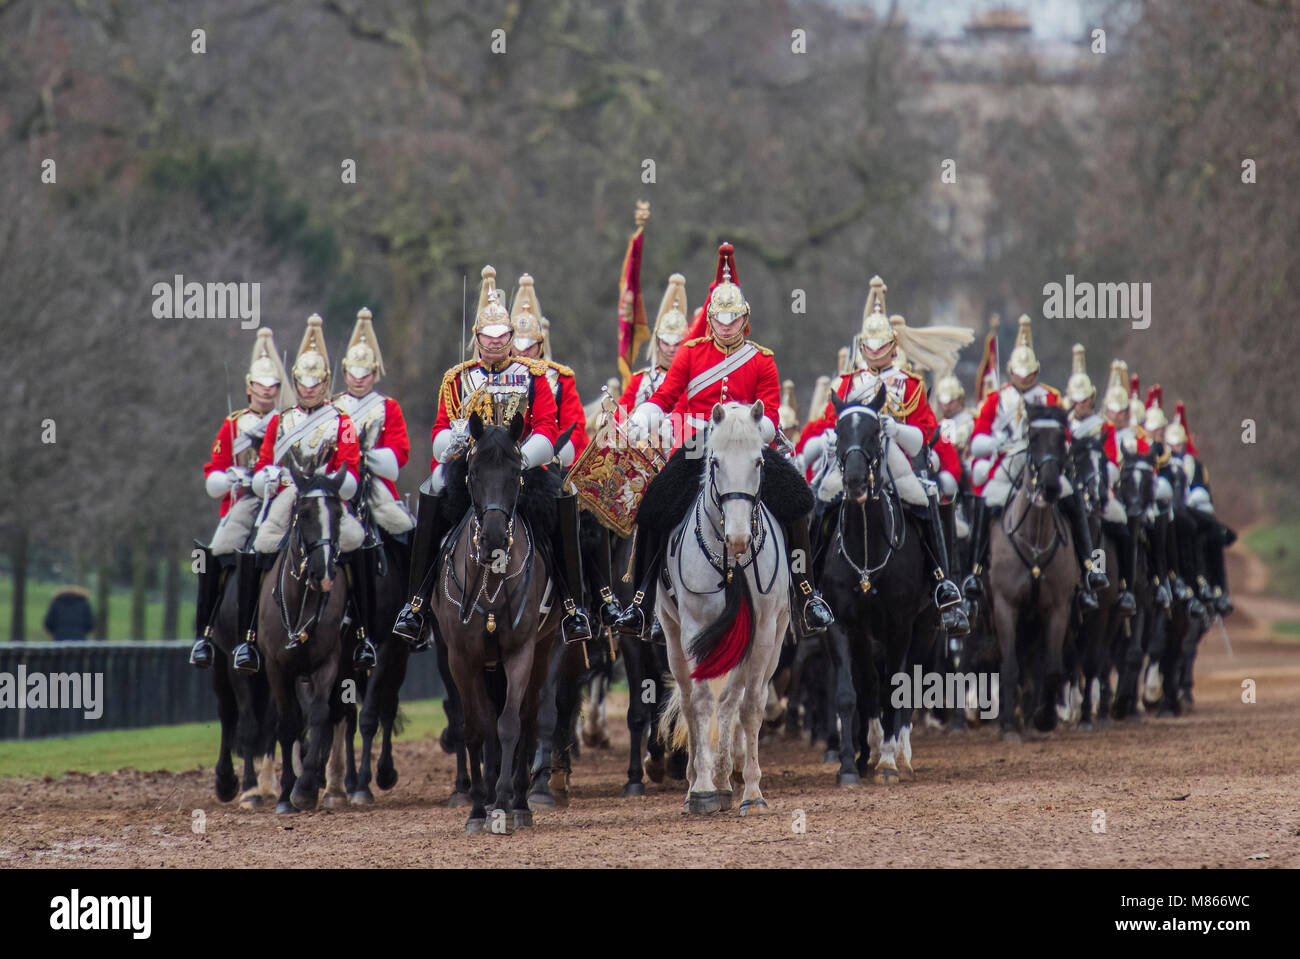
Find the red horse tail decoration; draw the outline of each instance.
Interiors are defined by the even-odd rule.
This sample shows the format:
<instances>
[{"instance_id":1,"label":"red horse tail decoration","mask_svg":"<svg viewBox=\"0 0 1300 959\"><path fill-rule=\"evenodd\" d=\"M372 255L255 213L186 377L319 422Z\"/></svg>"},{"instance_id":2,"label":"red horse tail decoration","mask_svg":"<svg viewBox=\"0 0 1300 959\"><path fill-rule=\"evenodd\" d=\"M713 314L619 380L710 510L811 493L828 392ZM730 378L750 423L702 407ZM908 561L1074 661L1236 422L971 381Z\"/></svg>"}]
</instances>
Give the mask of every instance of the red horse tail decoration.
<instances>
[{"instance_id":1,"label":"red horse tail decoration","mask_svg":"<svg viewBox=\"0 0 1300 959\"><path fill-rule=\"evenodd\" d=\"M691 675L694 680L706 680L726 675L742 661L750 648L754 632L754 620L748 585L744 572L738 570L726 587L726 606L718 621L701 630L689 643L688 654L698 662Z\"/></svg>"}]
</instances>

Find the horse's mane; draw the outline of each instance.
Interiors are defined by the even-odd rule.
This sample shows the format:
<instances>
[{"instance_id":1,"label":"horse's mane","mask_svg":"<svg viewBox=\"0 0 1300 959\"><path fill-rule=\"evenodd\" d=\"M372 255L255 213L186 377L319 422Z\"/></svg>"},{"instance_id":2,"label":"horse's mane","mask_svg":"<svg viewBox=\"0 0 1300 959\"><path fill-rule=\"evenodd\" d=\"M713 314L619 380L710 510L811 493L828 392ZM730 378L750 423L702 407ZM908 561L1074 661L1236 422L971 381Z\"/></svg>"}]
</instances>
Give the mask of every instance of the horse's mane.
<instances>
[{"instance_id":1,"label":"horse's mane","mask_svg":"<svg viewBox=\"0 0 1300 959\"><path fill-rule=\"evenodd\" d=\"M503 464L515 446L508 429L498 426L486 426L482 434L474 443L474 458L484 464L493 466Z\"/></svg>"},{"instance_id":2,"label":"horse's mane","mask_svg":"<svg viewBox=\"0 0 1300 959\"><path fill-rule=\"evenodd\" d=\"M739 403L729 403L724 407L725 415L721 422L713 424L708 443L710 449L723 453L737 452L764 446L757 424L750 414L748 405Z\"/></svg>"},{"instance_id":3,"label":"horse's mane","mask_svg":"<svg viewBox=\"0 0 1300 959\"><path fill-rule=\"evenodd\" d=\"M1042 404L1029 404L1026 409L1031 422L1036 419L1052 419L1063 429L1067 429L1068 423L1067 412L1061 407Z\"/></svg>"}]
</instances>

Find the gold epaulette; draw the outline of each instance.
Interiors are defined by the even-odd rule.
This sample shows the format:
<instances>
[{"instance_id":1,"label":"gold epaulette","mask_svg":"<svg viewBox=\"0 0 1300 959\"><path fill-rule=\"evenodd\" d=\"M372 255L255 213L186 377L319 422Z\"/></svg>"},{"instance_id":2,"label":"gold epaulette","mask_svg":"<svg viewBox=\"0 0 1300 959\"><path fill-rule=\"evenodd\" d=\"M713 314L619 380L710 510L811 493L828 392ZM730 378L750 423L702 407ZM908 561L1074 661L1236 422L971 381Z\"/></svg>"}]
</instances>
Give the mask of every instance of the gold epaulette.
<instances>
[{"instance_id":1,"label":"gold epaulette","mask_svg":"<svg viewBox=\"0 0 1300 959\"><path fill-rule=\"evenodd\" d=\"M444 375L439 394L439 405L446 408L449 418L454 419L459 418L461 398L459 394L458 381L460 374L470 367L480 364L478 359L472 359L458 364L447 371Z\"/></svg>"},{"instance_id":2,"label":"gold epaulette","mask_svg":"<svg viewBox=\"0 0 1300 959\"><path fill-rule=\"evenodd\" d=\"M246 407L229 413L226 419L232 423L237 423L238 418L246 413L251 411L251 407Z\"/></svg>"},{"instance_id":3,"label":"gold epaulette","mask_svg":"<svg viewBox=\"0 0 1300 959\"><path fill-rule=\"evenodd\" d=\"M1059 400L1062 395L1060 391L1046 384L1041 384L1048 393L1054 396Z\"/></svg>"},{"instance_id":4,"label":"gold epaulette","mask_svg":"<svg viewBox=\"0 0 1300 959\"><path fill-rule=\"evenodd\" d=\"M513 361L519 362L524 364L534 376L544 376L551 365L548 361L526 357L512 357ZM558 367L560 365L554 364Z\"/></svg>"},{"instance_id":5,"label":"gold epaulette","mask_svg":"<svg viewBox=\"0 0 1300 959\"><path fill-rule=\"evenodd\" d=\"M689 340L682 344L685 347L690 347L698 344L712 341L712 337L707 335L705 336L697 337Z\"/></svg>"},{"instance_id":6,"label":"gold epaulette","mask_svg":"<svg viewBox=\"0 0 1300 959\"><path fill-rule=\"evenodd\" d=\"M775 356L772 350L758 344L751 340L749 340L750 345L754 346L759 353L766 356Z\"/></svg>"},{"instance_id":7,"label":"gold epaulette","mask_svg":"<svg viewBox=\"0 0 1300 959\"><path fill-rule=\"evenodd\" d=\"M552 360L542 360L545 364L554 369L562 376L574 378L574 371L569 367Z\"/></svg>"}]
</instances>

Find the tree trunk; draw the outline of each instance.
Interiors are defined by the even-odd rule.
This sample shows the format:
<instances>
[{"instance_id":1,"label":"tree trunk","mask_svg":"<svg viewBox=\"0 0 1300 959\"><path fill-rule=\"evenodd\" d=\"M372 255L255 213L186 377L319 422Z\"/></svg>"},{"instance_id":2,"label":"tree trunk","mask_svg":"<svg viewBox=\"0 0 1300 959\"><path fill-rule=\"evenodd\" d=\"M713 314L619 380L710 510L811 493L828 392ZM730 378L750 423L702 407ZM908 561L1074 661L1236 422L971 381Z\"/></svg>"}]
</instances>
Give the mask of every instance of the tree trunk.
<instances>
[{"instance_id":1,"label":"tree trunk","mask_svg":"<svg viewBox=\"0 0 1300 959\"><path fill-rule=\"evenodd\" d=\"M132 539L131 633L129 639L142 640L146 639L146 621L147 590L150 567L150 556L146 532L142 529L138 529Z\"/></svg>"},{"instance_id":2,"label":"tree trunk","mask_svg":"<svg viewBox=\"0 0 1300 959\"><path fill-rule=\"evenodd\" d=\"M108 639L110 622L109 611L110 584L111 570L111 559L107 556L101 560L97 575L96 594L96 639L103 640Z\"/></svg>"},{"instance_id":3,"label":"tree trunk","mask_svg":"<svg viewBox=\"0 0 1300 959\"><path fill-rule=\"evenodd\" d=\"M162 639L179 639L179 622L180 588L179 565L177 557L167 554L165 558L164 595L164 605L162 631Z\"/></svg>"},{"instance_id":4,"label":"tree trunk","mask_svg":"<svg viewBox=\"0 0 1300 959\"><path fill-rule=\"evenodd\" d=\"M15 532L11 550L12 577L13 587L12 591L11 634L11 641L24 641L26 637L25 612L26 592L26 579L28 555L28 536L25 526L19 525Z\"/></svg>"}]
</instances>

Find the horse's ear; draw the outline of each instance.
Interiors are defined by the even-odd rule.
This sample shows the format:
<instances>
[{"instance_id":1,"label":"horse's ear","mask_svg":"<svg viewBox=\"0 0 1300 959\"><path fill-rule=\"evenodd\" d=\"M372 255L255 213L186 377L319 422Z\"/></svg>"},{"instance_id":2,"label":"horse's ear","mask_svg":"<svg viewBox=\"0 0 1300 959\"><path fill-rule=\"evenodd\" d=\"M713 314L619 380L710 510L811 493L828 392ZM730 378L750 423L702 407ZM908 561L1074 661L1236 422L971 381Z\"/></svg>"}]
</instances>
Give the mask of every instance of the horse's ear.
<instances>
[{"instance_id":1,"label":"horse's ear","mask_svg":"<svg viewBox=\"0 0 1300 959\"><path fill-rule=\"evenodd\" d=\"M832 391L830 395L830 401L837 415L840 413L847 404L838 394Z\"/></svg>"},{"instance_id":2,"label":"horse's ear","mask_svg":"<svg viewBox=\"0 0 1300 959\"><path fill-rule=\"evenodd\" d=\"M721 403L715 403L711 414L712 422L716 424L720 424L725 416L725 410Z\"/></svg>"},{"instance_id":3,"label":"horse's ear","mask_svg":"<svg viewBox=\"0 0 1300 959\"><path fill-rule=\"evenodd\" d=\"M511 420L509 426L509 434L513 442L518 443L522 436L524 428L524 420L522 414L516 411Z\"/></svg>"},{"instance_id":4,"label":"horse's ear","mask_svg":"<svg viewBox=\"0 0 1300 959\"><path fill-rule=\"evenodd\" d=\"M868 407L878 414L884 406L887 398L887 393L882 384L877 390L875 395L868 405Z\"/></svg>"},{"instance_id":5,"label":"horse's ear","mask_svg":"<svg viewBox=\"0 0 1300 959\"><path fill-rule=\"evenodd\" d=\"M480 439L484 430L484 424L482 419L478 412L472 412L469 421L469 431L472 438L476 441Z\"/></svg>"},{"instance_id":6,"label":"horse's ear","mask_svg":"<svg viewBox=\"0 0 1300 959\"><path fill-rule=\"evenodd\" d=\"M751 417L756 423L761 422L764 417L765 407L762 400L758 398L751 406L749 410Z\"/></svg>"},{"instance_id":7,"label":"horse's ear","mask_svg":"<svg viewBox=\"0 0 1300 959\"><path fill-rule=\"evenodd\" d=\"M306 476L301 468L296 450L291 449L289 454L286 458L285 463L296 487L300 490L304 489L307 484Z\"/></svg>"},{"instance_id":8,"label":"horse's ear","mask_svg":"<svg viewBox=\"0 0 1300 959\"><path fill-rule=\"evenodd\" d=\"M327 474L325 478L325 484L331 492L337 495L347 475L347 466L341 464L338 470L333 474Z\"/></svg>"}]
</instances>

